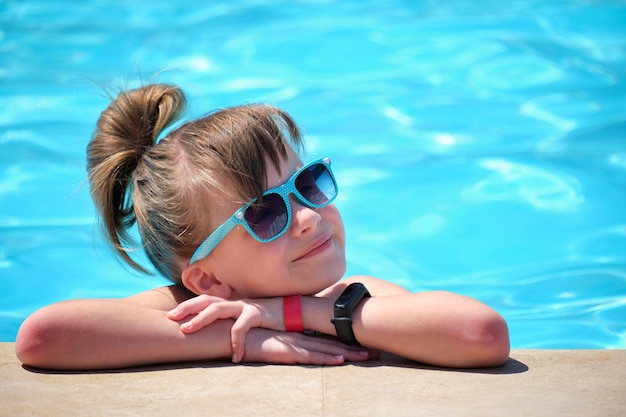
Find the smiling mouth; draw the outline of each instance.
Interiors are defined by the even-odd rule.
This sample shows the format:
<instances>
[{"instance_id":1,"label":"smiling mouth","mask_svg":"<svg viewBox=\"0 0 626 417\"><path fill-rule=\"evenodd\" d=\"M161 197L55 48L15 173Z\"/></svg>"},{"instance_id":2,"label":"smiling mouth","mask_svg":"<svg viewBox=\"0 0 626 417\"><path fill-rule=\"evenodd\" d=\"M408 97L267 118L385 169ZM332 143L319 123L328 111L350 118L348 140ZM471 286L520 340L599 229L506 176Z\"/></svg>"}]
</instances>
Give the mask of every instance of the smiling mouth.
<instances>
[{"instance_id":1,"label":"smiling mouth","mask_svg":"<svg viewBox=\"0 0 626 417\"><path fill-rule=\"evenodd\" d=\"M317 255L323 252L329 248L331 244L332 240L332 237L330 237L325 240L320 243L321 244L316 245L309 250L301 256L296 259L296 261L309 258Z\"/></svg>"}]
</instances>

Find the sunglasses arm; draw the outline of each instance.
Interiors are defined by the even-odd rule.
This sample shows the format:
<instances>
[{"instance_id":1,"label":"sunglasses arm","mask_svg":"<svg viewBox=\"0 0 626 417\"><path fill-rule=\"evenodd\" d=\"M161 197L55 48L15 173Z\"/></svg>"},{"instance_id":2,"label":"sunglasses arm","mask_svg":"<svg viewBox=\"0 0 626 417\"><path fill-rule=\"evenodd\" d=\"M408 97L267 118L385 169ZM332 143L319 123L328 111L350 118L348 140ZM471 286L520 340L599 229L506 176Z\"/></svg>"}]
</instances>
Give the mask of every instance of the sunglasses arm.
<instances>
[{"instance_id":1,"label":"sunglasses arm","mask_svg":"<svg viewBox=\"0 0 626 417\"><path fill-rule=\"evenodd\" d=\"M189 265L209 255L211 252L217 245L238 223L242 223L243 219L243 214L242 210L238 210L238 211L206 238L193 254L190 260Z\"/></svg>"}]
</instances>

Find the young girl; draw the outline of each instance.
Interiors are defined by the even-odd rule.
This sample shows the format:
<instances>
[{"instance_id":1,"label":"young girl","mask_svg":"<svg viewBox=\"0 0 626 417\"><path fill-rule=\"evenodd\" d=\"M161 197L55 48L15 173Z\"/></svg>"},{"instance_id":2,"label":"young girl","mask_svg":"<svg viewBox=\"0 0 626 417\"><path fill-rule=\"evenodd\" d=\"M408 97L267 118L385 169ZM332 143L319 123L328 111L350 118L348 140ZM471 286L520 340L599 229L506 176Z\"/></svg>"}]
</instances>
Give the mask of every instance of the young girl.
<instances>
[{"instance_id":1,"label":"young girl","mask_svg":"<svg viewBox=\"0 0 626 417\"><path fill-rule=\"evenodd\" d=\"M397 285L364 275L340 280L346 271L344 228L338 210L331 203L338 193L330 158L324 157L304 165L299 156L303 146L299 130L288 114L269 105L246 105L222 110L182 125L157 143L160 133L182 116L186 99L178 87L157 84L121 93L101 115L87 151L89 184L107 236L119 256L139 271L146 271L128 255L135 249L128 229L136 223L141 236L142 246L155 269L173 282L172 286L147 291L124 299L73 300L51 305L32 314L22 325L16 339L16 355L27 366L56 369L101 369L180 361L229 359L238 362L338 365L348 361L365 361L384 351L425 363L448 367L480 367L501 365L509 355L509 337L506 323L499 314L476 300L444 292L410 293Z\"/></svg>"}]
</instances>

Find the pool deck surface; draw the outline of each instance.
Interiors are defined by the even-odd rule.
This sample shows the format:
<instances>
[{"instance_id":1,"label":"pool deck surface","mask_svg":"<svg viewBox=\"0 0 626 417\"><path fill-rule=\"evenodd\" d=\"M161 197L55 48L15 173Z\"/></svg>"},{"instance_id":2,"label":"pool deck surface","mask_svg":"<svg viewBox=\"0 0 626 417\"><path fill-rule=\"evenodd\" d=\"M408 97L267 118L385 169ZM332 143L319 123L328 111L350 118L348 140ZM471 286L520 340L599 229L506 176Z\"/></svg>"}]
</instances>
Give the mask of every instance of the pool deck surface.
<instances>
[{"instance_id":1,"label":"pool deck surface","mask_svg":"<svg viewBox=\"0 0 626 417\"><path fill-rule=\"evenodd\" d=\"M145 367L94 373L46 372L23 367L14 355L14 343L0 343L0 416L186 416L341 416L573 416L626 416L626 350L513 350L508 362L500 368L465 370L453 370L430 367L391 357L365 363L331 367L259 365L233 365L226 362L192 363Z\"/></svg>"}]
</instances>

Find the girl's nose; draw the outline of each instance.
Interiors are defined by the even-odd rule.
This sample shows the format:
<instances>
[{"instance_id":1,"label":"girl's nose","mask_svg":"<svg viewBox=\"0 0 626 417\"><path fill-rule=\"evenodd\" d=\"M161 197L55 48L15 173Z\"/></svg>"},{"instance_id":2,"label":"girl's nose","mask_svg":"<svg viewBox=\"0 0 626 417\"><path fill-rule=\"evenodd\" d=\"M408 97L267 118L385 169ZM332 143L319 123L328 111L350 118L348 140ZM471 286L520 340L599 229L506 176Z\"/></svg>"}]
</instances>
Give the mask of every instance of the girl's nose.
<instances>
[{"instance_id":1,"label":"girl's nose","mask_svg":"<svg viewBox=\"0 0 626 417\"><path fill-rule=\"evenodd\" d=\"M321 221L321 214L319 213L319 209L313 209L303 205L296 199L292 197L290 201L292 213L292 223L290 227L292 234L296 236L304 234L318 227Z\"/></svg>"}]
</instances>

